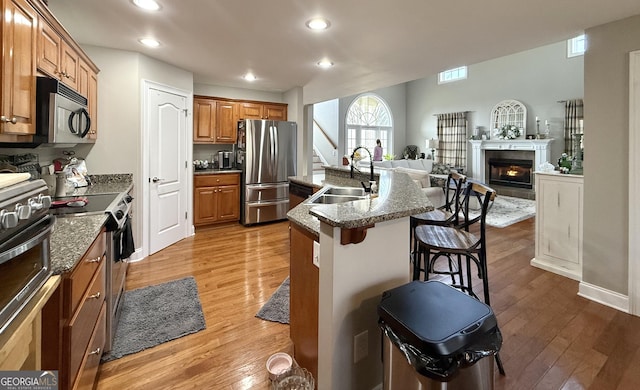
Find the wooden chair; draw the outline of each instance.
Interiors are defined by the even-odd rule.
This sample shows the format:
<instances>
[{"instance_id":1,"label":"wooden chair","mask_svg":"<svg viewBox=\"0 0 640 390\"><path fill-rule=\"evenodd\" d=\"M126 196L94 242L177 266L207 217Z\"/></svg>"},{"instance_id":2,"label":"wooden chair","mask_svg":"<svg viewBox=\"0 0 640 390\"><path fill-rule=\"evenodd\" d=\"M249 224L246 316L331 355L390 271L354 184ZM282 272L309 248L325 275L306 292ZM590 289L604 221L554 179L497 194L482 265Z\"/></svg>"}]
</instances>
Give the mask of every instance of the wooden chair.
<instances>
[{"instance_id":1,"label":"wooden chair","mask_svg":"<svg viewBox=\"0 0 640 390\"><path fill-rule=\"evenodd\" d=\"M460 200L460 196L467 177L456 172L451 172L448 176L444 189L445 195L445 204L437 209L428 212L410 216L410 242L413 248L411 254L411 259L413 266L413 280L420 279L415 275L421 271L419 264L418 253L418 244L415 238L415 228L422 225L451 226L457 226L460 220L459 216L461 208ZM452 282L455 283L455 281L452 274Z\"/></svg>"},{"instance_id":2,"label":"wooden chair","mask_svg":"<svg viewBox=\"0 0 640 390\"><path fill-rule=\"evenodd\" d=\"M424 279L428 281L429 273L448 274L452 276L453 286L478 299L473 290L471 267L472 262L476 264L478 271L478 275L483 284L484 302L490 306L490 299L488 279L486 251L486 214L495 197L495 191L485 185L474 182L468 182L464 190L464 195L461 208L464 216L464 221L453 227L448 226L424 225L416 227L415 238L418 243L417 268L419 269L422 256L424 254ZM471 218L469 204L472 199L476 199L481 206L479 215ZM443 257L448 259L449 271L436 271L435 266L436 261ZM495 357L501 375L506 375L498 353ZM478 235L469 232L469 228L479 222L479 231ZM464 280L462 266L462 258L466 258L466 284ZM457 259L457 269L452 269L454 255ZM414 280L419 279L419 270L416 278L416 266L414 266ZM455 283L454 275L459 275L459 284Z\"/></svg>"},{"instance_id":3,"label":"wooden chair","mask_svg":"<svg viewBox=\"0 0 640 390\"><path fill-rule=\"evenodd\" d=\"M424 260L424 268L425 280L429 278L429 273L447 274L458 275L461 282L452 286L460 289L477 298L473 290L471 268L471 262L476 264L478 271L478 277L483 281L484 302L490 305L486 259L486 230L485 226L486 214L488 207L495 195L495 191L481 183L469 182L465 188L461 209L464 219L455 227L446 226L426 225L417 226L415 230L415 238L418 248L416 267L419 267ZM463 271L460 266L457 270L437 271L434 267L437 260L443 257L448 258L451 265L453 255L459 258L466 258L466 284L463 279ZM472 218L469 213L469 204L472 199L477 199L481 207L478 214ZM469 228L479 222L479 234L477 235L469 232ZM419 279L419 274L414 273L414 280ZM461 265L460 259L457 264Z\"/></svg>"}]
</instances>

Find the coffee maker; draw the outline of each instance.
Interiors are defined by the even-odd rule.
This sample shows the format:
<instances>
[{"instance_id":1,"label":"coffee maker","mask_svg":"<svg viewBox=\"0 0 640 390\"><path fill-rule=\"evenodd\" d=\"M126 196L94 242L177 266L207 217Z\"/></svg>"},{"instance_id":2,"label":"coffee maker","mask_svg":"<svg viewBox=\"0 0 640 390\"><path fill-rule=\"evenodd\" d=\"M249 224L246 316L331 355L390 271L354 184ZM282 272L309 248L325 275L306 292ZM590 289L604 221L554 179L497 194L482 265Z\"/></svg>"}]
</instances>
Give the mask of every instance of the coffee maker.
<instances>
[{"instance_id":1,"label":"coffee maker","mask_svg":"<svg viewBox=\"0 0 640 390\"><path fill-rule=\"evenodd\" d=\"M222 169L232 169L233 167L233 153L230 151L219 151L218 154L218 160L219 168Z\"/></svg>"}]
</instances>

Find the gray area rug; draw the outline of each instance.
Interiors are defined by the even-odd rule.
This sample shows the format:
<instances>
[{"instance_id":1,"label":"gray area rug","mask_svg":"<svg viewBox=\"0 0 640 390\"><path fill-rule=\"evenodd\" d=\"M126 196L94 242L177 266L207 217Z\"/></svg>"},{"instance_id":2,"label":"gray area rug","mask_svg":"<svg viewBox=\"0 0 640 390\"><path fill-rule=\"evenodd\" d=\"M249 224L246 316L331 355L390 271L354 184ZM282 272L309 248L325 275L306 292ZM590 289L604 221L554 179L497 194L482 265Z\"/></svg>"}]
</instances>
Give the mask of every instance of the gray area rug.
<instances>
[{"instance_id":1,"label":"gray area rug","mask_svg":"<svg viewBox=\"0 0 640 390\"><path fill-rule=\"evenodd\" d=\"M205 329L205 323L196 283L193 277L185 278L125 292L121 315L116 332L112 350L101 358L103 362L114 360L155 346Z\"/></svg>"},{"instance_id":2,"label":"gray area rug","mask_svg":"<svg viewBox=\"0 0 640 390\"><path fill-rule=\"evenodd\" d=\"M532 217L535 216L535 201L531 200L512 197L502 195L498 195L495 199L493 204L487 214L486 221L487 225L502 228Z\"/></svg>"},{"instance_id":3,"label":"gray area rug","mask_svg":"<svg viewBox=\"0 0 640 390\"><path fill-rule=\"evenodd\" d=\"M266 320L285 324L289 324L289 277L287 277L256 315L256 317Z\"/></svg>"}]
</instances>

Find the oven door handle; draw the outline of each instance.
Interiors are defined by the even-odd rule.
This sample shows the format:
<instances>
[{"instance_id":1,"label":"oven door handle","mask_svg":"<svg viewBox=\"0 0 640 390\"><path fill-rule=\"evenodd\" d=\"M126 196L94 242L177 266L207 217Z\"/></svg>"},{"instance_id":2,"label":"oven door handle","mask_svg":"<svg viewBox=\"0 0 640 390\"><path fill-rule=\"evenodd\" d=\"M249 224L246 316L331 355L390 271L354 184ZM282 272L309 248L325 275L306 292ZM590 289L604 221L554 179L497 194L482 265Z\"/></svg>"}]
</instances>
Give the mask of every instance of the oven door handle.
<instances>
[{"instance_id":1,"label":"oven door handle","mask_svg":"<svg viewBox=\"0 0 640 390\"><path fill-rule=\"evenodd\" d=\"M34 233L32 237L25 242L20 242L15 246L1 253L0 254L0 264L2 264L24 253L38 245L44 241L50 234L53 229L55 221L55 217L47 216L48 221L44 226L40 228Z\"/></svg>"}]
</instances>

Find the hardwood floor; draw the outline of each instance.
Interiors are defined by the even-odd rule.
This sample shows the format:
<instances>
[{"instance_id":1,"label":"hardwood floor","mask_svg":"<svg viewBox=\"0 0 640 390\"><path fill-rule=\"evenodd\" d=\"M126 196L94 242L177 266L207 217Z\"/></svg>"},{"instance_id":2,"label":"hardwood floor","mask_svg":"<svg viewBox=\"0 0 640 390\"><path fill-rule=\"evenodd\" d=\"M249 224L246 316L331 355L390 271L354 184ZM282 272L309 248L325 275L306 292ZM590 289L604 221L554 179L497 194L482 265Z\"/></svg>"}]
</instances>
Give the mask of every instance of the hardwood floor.
<instances>
[{"instance_id":1,"label":"hardwood floor","mask_svg":"<svg viewBox=\"0 0 640 390\"><path fill-rule=\"evenodd\" d=\"M98 389L269 389L269 382L265 367L266 358L278 351L293 352L287 325L260 320L253 316L289 274L289 238L288 221L249 228L236 225L198 230L195 237L188 238L138 263L130 264L126 289L132 289L193 275L197 282L207 328L202 331L102 365L99 374ZM490 290L492 302L504 339L501 355L508 376L496 376L495 389L640 389L640 319L577 296L578 282L529 266L533 254L534 218L503 229L490 228L488 234Z\"/></svg>"}]
</instances>

